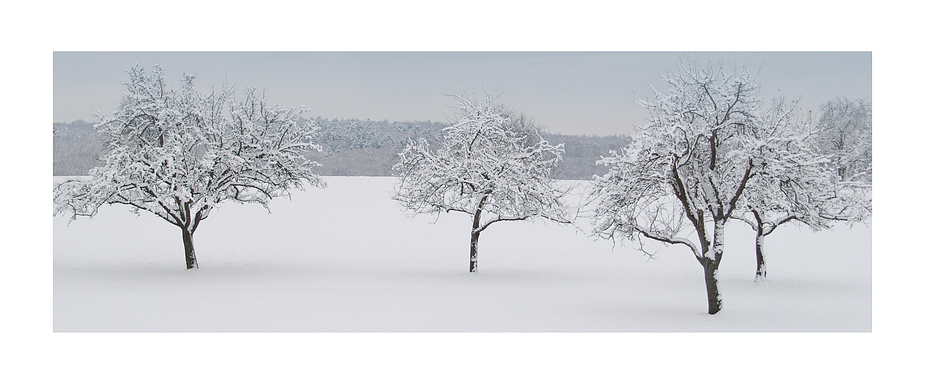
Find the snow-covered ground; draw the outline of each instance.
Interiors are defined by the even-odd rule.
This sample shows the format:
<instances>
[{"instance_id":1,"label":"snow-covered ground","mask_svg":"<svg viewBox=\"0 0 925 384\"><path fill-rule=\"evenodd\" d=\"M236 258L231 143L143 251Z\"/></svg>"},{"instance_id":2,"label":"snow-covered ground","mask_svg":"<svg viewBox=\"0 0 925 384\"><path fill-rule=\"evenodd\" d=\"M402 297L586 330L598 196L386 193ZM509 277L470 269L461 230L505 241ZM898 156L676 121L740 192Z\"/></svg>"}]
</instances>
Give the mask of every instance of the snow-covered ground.
<instances>
[{"instance_id":1,"label":"snow-covered ground","mask_svg":"<svg viewBox=\"0 0 925 384\"><path fill-rule=\"evenodd\" d=\"M754 247L752 230L736 222L728 230L727 250L718 275L725 306L719 315L708 316L702 268L684 248L648 244L647 249L658 249L657 258L651 260L629 245L593 240L574 228L538 221L493 224L480 238L479 274L467 273L469 216L452 213L434 217L407 217L389 197L395 178L327 177L328 188L294 192L291 200L277 199L271 203L272 215L258 205L223 204L201 225L194 238L200 270L185 270L180 230L144 211L138 217L122 206L103 207L97 217L71 222L64 217L54 217L53 327L56 332L85 331L132 331L447 332L470 331L490 332L759 331L872 331L872 227L860 225L815 233L795 225L783 226L767 238L769 279L754 283Z\"/></svg>"},{"instance_id":2,"label":"snow-covered ground","mask_svg":"<svg viewBox=\"0 0 925 384\"><path fill-rule=\"evenodd\" d=\"M878 240L878 250L890 249L891 258L878 258L877 317L872 331L872 228L861 225L817 233L785 225L767 238L769 279L755 284L752 233L742 224L728 229L727 251L718 275L725 307L717 316L708 316L701 266L681 248L656 246L658 257L653 261L631 248L591 239L572 228L538 222L497 223L481 236L479 274L467 273L469 217L446 213L433 225L433 217L408 218L388 196L395 178L326 178L329 188L294 193L292 200L274 199L270 215L259 206L224 204L202 224L195 239L201 270L185 270L179 229L147 213L136 216L123 207L104 207L96 218L72 221L56 216L52 223L53 291L30 301L53 318L52 325L27 318L10 323L10 330L27 328L48 334L16 344L15 351L30 361L49 362L24 366L37 382L92 378L96 382L423 382L568 382L669 382L709 380L713 382L901 382L921 357L906 347L917 345L912 326L915 310L895 302L898 293L915 291L898 266L914 261L892 243ZM108 332L104 331L205 331L201 332ZM250 333L212 331L292 331ZM902 281L905 291L890 289Z\"/></svg>"}]
</instances>

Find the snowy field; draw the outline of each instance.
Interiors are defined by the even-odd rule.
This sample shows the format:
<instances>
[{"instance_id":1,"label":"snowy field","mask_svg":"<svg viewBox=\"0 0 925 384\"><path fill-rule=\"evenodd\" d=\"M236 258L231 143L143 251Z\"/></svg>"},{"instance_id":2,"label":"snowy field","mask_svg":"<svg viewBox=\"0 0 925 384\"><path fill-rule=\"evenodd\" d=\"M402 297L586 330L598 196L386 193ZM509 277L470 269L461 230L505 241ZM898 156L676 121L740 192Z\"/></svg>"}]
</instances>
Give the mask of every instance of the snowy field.
<instances>
[{"instance_id":1,"label":"snowy field","mask_svg":"<svg viewBox=\"0 0 925 384\"><path fill-rule=\"evenodd\" d=\"M737 222L727 230L728 247L718 275L725 307L718 315L708 316L702 268L684 248L649 244L647 249L658 250L657 258L651 260L630 245L594 240L573 228L540 221L496 223L481 236L478 274L467 273L470 217L458 213L410 218L389 197L395 178L327 177L328 188L294 192L291 200L277 198L271 204L272 215L258 205L222 204L200 227L194 238L200 270L185 270L180 230L149 213L134 214L123 206L103 207L97 217L69 222L65 216L53 218L53 327L55 332L143 331L248 332L607 332L691 331L726 332L872 332L872 227L860 225L815 233L795 225L783 226L767 238L769 279L755 284L753 232Z\"/></svg>"},{"instance_id":2,"label":"snowy field","mask_svg":"<svg viewBox=\"0 0 925 384\"><path fill-rule=\"evenodd\" d=\"M136 216L123 207L103 207L98 217L67 223L67 217L55 217L51 224L53 290L32 303L51 320L16 320L9 329L34 329L48 334L16 344L29 361L49 361L52 365L28 365L31 376L58 382L91 377L97 382L311 382L344 383L395 381L431 383L515 382L672 382L707 379L713 382L903 382L921 354L905 352L917 336L903 331L915 322L917 310L897 305L895 284L907 284L890 277L907 273L878 258L877 316L872 316L872 229L863 225L816 233L794 226L783 226L767 238L769 279L755 284L752 232L740 224L728 229L727 252L718 275L725 308L716 316L708 316L701 266L681 248L652 245L660 251L654 261L628 246L593 240L571 228L540 222L497 223L481 236L479 274L467 273L469 217L457 214L409 219L388 196L395 178L325 178L329 188L294 193L292 198L272 201L272 215L256 205L223 204L194 235L201 270L185 270L180 230L148 213ZM890 247L899 260L905 260L901 248Z\"/></svg>"}]
</instances>

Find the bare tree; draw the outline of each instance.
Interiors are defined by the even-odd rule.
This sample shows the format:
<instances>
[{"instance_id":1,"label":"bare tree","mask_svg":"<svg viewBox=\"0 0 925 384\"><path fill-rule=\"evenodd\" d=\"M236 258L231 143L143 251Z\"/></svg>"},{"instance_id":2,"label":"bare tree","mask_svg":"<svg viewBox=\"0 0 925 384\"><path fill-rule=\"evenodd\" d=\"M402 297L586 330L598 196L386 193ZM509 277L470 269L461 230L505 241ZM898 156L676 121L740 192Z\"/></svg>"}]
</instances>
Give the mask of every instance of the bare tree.
<instances>
[{"instance_id":1,"label":"bare tree","mask_svg":"<svg viewBox=\"0 0 925 384\"><path fill-rule=\"evenodd\" d=\"M233 87L201 95L194 88L194 76L183 75L181 90L170 89L158 65L150 75L137 65L128 71L127 91L112 118L100 117L101 123L95 126L107 145L101 159L102 165L91 170L89 179L70 179L54 187L55 214L69 213L72 221L78 216L93 216L103 204L119 204L131 207L135 212L148 211L181 229L187 269L198 268L192 235L217 204L229 200L245 203L258 203L266 207L271 198L287 195L290 188L303 188L304 183L323 188L325 184L311 169L320 164L304 159L304 151L320 149L310 141L315 129L298 121L303 111L266 103L265 96L252 89L245 90L243 100L235 100Z\"/></svg>"},{"instance_id":2,"label":"bare tree","mask_svg":"<svg viewBox=\"0 0 925 384\"><path fill-rule=\"evenodd\" d=\"M469 272L477 272L478 243L481 233L492 224L504 221L521 221L541 217L560 223L570 223L562 198L567 191L558 189L549 175L552 170L562 159L563 145L553 146L543 139L532 122L524 115L518 116L501 106L494 104L490 96L483 102L456 95L457 118L454 124L444 129L443 139L439 148L432 148L424 138L410 142L399 155L399 161L394 168L402 177L392 197L413 214L449 212L461 212L472 216Z\"/></svg>"},{"instance_id":3,"label":"bare tree","mask_svg":"<svg viewBox=\"0 0 925 384\"><path fill-rule=\"evenodd\" d=\"M785 163L785 154L777 150L782 144L796 140L786 129L776 129L772 113L763 109L763 97L755 80L745 68L728 74L709 62L704 66L692 58L682 62L679 73L668 72L663 78L670 88L666 94L654 90L654 99L639 101L650 113L650 123L640 129L627 149L621 154L614 152L599 162L611 168L604 177L595 177L593 195L598 201L594 218L594 234L606 239L638 240L640 250L652 254L643 249L644 238L670 245L674 244L686 246L703 268L710 314L717 314L723 308L716 273L725 254L725 226L738 210L749 185L760 171ZM697 237L693 241L682 235L684 229L692 229Z\"/></svg>"}]
</instances>

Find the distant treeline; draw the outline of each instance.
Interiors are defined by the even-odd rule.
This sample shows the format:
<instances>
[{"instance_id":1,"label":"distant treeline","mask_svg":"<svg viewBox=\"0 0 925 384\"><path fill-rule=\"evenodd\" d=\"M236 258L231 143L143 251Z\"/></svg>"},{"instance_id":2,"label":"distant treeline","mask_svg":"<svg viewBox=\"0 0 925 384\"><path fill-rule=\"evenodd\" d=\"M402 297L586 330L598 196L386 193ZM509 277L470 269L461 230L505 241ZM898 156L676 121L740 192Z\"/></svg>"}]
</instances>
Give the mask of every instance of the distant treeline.
<instances>
[{"instance_id":1,"label":"distant treeline","mask_svg":"<svg viewBox=\"0 0 925 384\"><path fill-rule=\"evenodd\" d=\"M610 156L610 151L614 150L619 152L629 144L632 139L628 135L606 136L598 136L546 134L542 136L549 142L553 144L563 143L565 151L562 162L557 167L551 177L558 179L571 180L590 180L593 175L605 175L609 169L604 166L596 165L596 161L600 160L602 156Z\"/></svg>"},{"instance_id":2,"label":"distant treeline","mask_svg":"<svg viewBox=\"0 0 925 384\"><path fill-rule=\"evenodd\" d=\"M313 120L319 128L316 143L322 145L323 153L311 152L307 157L323 164L315 171L321 176L393 176L392 166L397 162L397 155L408 141L422 136L432 143L438 143L442 136L442 130L449 124L429 121L397 122L350 119L329 119L319 118ZM99 159L102 149L101 138L93 128L93 123L80 120L69 123L53 123L53 175L58 176L87 175L90 169L99 165ZM565 152L563 159L552 176L558 179L583 180L590 179L594 174L603 175L607 169L594 163L604 155L608 155L610 150L619 150L627 145L631 139L626 135L604 137L551 134L543 134L544 138L552 144L564 144Z\"/></svg>"},{"instance_id":3,"label":"distant treeline","mask_svg":"<svg viewBox=\"0 0 925 384\"><path fill-rule=\"evenodd\" d=\"M95 131L93 123L79 120L69 123L53 123L53 176L72 176L87 175L89 170L100 165L99 158L102 151L102 145L100 135Z\"/></svg>"}]
</instances>

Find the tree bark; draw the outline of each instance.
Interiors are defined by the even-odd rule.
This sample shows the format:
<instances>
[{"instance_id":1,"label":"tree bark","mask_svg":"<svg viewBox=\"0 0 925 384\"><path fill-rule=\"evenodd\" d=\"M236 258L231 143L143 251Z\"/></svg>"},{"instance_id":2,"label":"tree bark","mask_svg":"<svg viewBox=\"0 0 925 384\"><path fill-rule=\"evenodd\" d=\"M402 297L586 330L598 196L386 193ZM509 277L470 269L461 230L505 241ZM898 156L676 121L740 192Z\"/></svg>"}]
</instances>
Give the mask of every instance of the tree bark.
<instances>
[{"instance_id":1,"label":"tree bark","mask_svg":"<svg viewBox=\"0 0 925 384\"><path fill-rule=\"evenodd\" d=\"M198 265L193 244L193 234L190 230L181 227L182 234L185 253L185 257L187 269L198 269Z\"/></svg>"},{"instance_id":2,"label":"tree bark","mask_svg":"<svg viewBox=\"0 0 925 384\"><path fill-rule=\"evenodd\" d=\"M478 249L478 244L480 233L473 231L471 236L470 247L470 251L469 272L476 273L478 269L477 265Z\"/></svg>"},{"instance_id":3,"label":"tree bark","mask_svg":"<svg viewBox=\"0 0 925 384\"><path fill-rule=\"evenodd\" d=\"M759 212L753 209L752 212L755 218L755 224L753 227L756 232L756 272L755 281L763 280L766 276L766 270L764 254L764 237L774 229L774 227L770 227L771 229L766 232L765 229L766 227Z\"/></svg>"},{"instance_id":4,"label":"tree bark","mask_svg":"<svg viewBox=\"0 0 925 384\"><path fill-rule=\"evenodd\" d=\"M716 274L723 256L724 251L725 221L714 222L714 231L712 244L700 260L704 270L705 281L707 293L708 305L708 312L711 316L717 313L722 309L722 299L719 290Z\"/></svg>"},{"instance_id":5,"label":"tree bark","mask_svg":"<svg viewBox=\"0 0 925 384\"><path fill-rule=\"evenodd\" d=\"M717 313L722 309L722 299L719 292L718 283L716 276L716 272L718 268L718 264L710 260L706 260L702 263L704 270L706 287L707 291L708 305L708 312L711 316Z\"/></svg>"},{"instance_id":6,"label":"tree bark","mask_svg":"<svg viewBox=\"0 0 925 384\"><path fill-rule=\"evenodd\" d=\"M756 233L756 260L757 264L755 280L756 281L762 280L766 278L766 269L764 253L764 239L765 235L762 229L759 229Z\"/></svg>"},{"instance_id":7,"label":"tree bark","mask_svg":"<svg viewBox=\"0 0 925 384\"><path fill-rule=\"evenodd\" d=\"M484 228L480 228L480 219L483 207L488 197L487 193L481 198L473 216L473 220L470 243L470 254L469 273L477 273L478 242L480 234Z\"/></svg>"}]
</instances>

